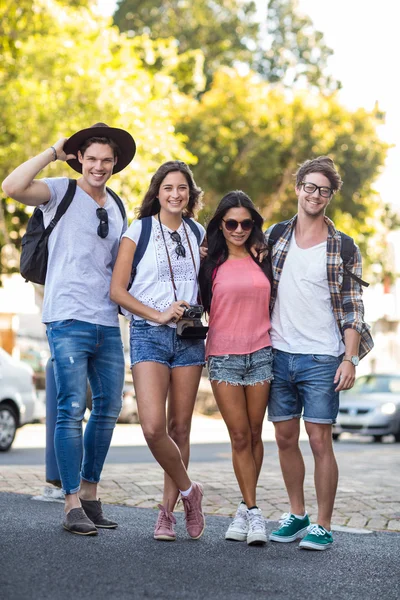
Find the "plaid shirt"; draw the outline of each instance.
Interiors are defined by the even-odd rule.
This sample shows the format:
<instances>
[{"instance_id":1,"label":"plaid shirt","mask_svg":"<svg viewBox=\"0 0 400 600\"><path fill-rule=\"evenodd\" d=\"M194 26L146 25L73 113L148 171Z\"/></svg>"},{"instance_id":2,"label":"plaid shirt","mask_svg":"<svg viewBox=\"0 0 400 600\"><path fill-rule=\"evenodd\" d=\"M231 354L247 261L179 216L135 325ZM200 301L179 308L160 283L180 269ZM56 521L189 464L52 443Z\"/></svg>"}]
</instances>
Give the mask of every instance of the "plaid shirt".
<instances>
[{"instance_id":1,"label":"plaid shirt","mask_svg":"<svg viewBox=\"0 0 400 600\"><path fill-rule=\"evenodd\" d=\"M370 332L370 328L364 321L364 310L361 285L348 275L344 275L343 262L341 256L341 237L340 232L336 230L332 221L325 216L325 221L328 227L327 250L327 276L333 311L341 334L344 340L344 331L348 328L355 329L360 335L359 358L363 358L372 348L374 344ZM286 228L272 248L272 257L273 283L271 293L270 310L271 314L275 304L280 278L289 248L289 244L297 218L296 214L288 223ZM354 274L361 278L362 274L362 261L359 249L356 245L352 262L349 266ZM265 237L267 242L273 225L266 232Z\"/></svg>"}]
</instances>

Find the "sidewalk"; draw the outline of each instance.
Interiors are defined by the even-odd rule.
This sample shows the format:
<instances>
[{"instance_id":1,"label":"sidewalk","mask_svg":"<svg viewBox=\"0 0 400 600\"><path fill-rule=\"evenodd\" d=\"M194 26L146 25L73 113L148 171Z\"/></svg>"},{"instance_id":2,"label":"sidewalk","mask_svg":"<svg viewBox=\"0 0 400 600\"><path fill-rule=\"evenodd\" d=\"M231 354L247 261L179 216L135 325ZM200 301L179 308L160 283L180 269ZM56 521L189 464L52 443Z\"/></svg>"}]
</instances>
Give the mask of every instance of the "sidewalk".
<instances>
[{"instance_id":1,"label":"sidewalk","mask_svg":"<svg viewBox=\"0 0 400 600\"><path fill-rule=\"evenodd\" d=\"M336 446L340 475L333 520L335 530L363 529L366 533L373 530L400 532L400 462L398 458L398 444L340 443ZM105 503L145 508L156 508L162 497L163 476L160 467L155 463L134 463L130 464L106 464L98 494ZM225 446L223 459L216 462L193 462L190 468L190 476L204 485L204 507L206 514L230 516L235 512L240 496L230 460L230 455ZM258 490L258 503L266 519L276 521L288 509L287 498L283 483L271 424L266 423L263 434L265 445L265 457ZM45 483L45 468L41 466L28 466L10 465L0 467L0 492L9 492L36 495L42 494ZM229 442L224 423L221 419L199 416L195 416L193 423L192 444ZM313 522L316 517L316 501L313 482L313 461L304 432L301 437L306 466L305 492L307 509ZM20 430L14 448L44 448L44 425L26 427ZM136 446L145 444L139 425L124 426L116 427L112 446ZM178 504L177 511L183 510Z\"/></svg>"}]
</instances>

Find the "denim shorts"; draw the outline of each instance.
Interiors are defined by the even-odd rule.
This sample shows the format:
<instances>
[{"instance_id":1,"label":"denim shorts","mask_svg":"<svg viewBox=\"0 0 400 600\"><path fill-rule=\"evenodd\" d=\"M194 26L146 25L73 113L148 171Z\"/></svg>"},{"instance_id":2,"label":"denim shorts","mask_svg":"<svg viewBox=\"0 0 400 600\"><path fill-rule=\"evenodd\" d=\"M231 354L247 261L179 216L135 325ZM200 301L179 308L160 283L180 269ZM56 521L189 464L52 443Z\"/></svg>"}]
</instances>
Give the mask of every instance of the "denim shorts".
<instances>
[{"instance_id":1,"label":"denim shorts","mask_svg":"<svg viewBox=\"0 0 400 600\"><path fill-rule=\"evenodd\" d=\"M274 349L274 380L271 386L268 408L268 420L275 422L285 421L303 416L304 420L312 423L335 424L339 406L339 392L335 392L336 385L333 381L337 370L342 360L342 356L337 357L329 355L313 354L294 354Z\"/></svg>"},{"instance_id":2,"label":"denim shorts","mask_svg":"<svg viewBox=\"0 0 400 600\"><path fill-rule=\"evenodd\" d=\"M258 383L270 382L273 378L272 368L273 360L273 356L271 347L267 347L249 354L239 355L232 354L208 357L208 368L210 381L214 381L223 382L232 385L238 385L245 386L254 385Z\"/></svg>"},{"instance_id":3,"label":"denim shorts","mask_svg":"<svg viewBox=\"0 0 400 600\"><path fill-rule=\"evenodd\" d=\"M166 325L156 326L151 325L144 320L140 320L132 319L130 325L130 349L131 367L140 362L155 362L164 364L171 368L178 367L204 365L205 361L205 351L204 340L198 340L182 339L177 336L176 329Z\"/></svg>"}]
</instances>

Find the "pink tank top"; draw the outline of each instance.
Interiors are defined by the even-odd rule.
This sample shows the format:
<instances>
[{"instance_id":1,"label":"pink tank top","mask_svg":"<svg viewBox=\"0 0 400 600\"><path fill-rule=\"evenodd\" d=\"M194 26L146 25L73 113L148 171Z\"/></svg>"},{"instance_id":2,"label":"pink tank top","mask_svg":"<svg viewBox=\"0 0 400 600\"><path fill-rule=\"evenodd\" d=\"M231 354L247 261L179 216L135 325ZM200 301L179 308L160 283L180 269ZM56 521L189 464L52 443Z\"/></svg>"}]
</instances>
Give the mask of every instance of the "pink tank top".
<instances>
[{"instance_id":1,"label":"pink tank top","mask_svg":"<svg viewBox=\"0 0 400 600\"><path fill-rule=\"evenodd\" d=\"M242 355L251 353L271 345L269 331L271 327L269 311L270 294L271 290L269 280L250 256L240 259L229 259L218 268L212 287L213 294L209 320L209 330L206 343L206 358L211 355L217 356L232 354Z\"/></svg>"}]
</instances>

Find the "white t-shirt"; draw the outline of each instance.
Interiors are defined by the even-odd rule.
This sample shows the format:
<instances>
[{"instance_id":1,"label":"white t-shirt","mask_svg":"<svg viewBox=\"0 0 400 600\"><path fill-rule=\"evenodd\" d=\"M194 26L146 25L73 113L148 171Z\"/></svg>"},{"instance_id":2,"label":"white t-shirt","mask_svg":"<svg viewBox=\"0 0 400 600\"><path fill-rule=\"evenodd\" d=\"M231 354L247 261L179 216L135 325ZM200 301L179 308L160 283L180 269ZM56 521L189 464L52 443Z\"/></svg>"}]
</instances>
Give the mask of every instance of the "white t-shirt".
<instances>
[{"instance_id":1,"label":"white t-shirt","mask_svg":"<svg viewBox=\"0 0 400 600\"><path fill-rule=\"evenodd\" d=\"M326 241L307 249L297 247L294 230L289 245L288 252L280 278L276 301L271 318L271 330L270 334L273 348L296 354L322 354L334 356L338 356L344 352L344 345L333 312L327 276Z\"/></svg>"},{"instance_id":2,"label":"white t-shirt","mask_svg":"<svg viewBox=\"0 0 400 600\"><path fill-rule=\"evenodd\" d=\"M48 245L49 252L42 317L44 323L68 319L75 319L105 326L118 326L118 306L110 300L110 282L119 247L120 238L126 227L119 209L114 199L108 194L104 207L108 212L109 230L107 237L103 239L98 236L97 231L100 222L96 214L99 204L77 185L74 198L67 210L55 227L49 238ZM43 214L45 228L49 224L68 187L68 178L47 178L42 180L49 187L51 195L49 203L40 206Z\"/></svg>"},{"instance_id":3,"label":"white t-shirt","mask_svg":"<svg viewBox=\"0 0 400 600\"><path fill-rule=\"evenodd\" d=\"M144 254L139 263L134 281L129 293L145 305L163 313L175 300L166 250L158 219L153 216L151 233L148 245ZM185 226L190 242L196 266L196 273L195 271L183 224L183 221L178 230L183 245L186 251L186 257L177 256L176 251L177 243L173 241L170 235L174 230L162 225L174 276L177 299L186 301L190 304L197 304L198 288L197 279L200 263L199 245L195 235L186 223ZM142 226L141 220L134 220L122 237L128 238L138 244ZM200 232L201 243L205 235L205 228L200 224L195 222ZM128 319L132 316L129 312L124 310L124 314ZM136 319L142 319L138 315L132 315ZM146 321L152 325L158 325L151 321ZM176 324L168 323L172 327L176 327Z\"/></svg>"}]
</instances>

